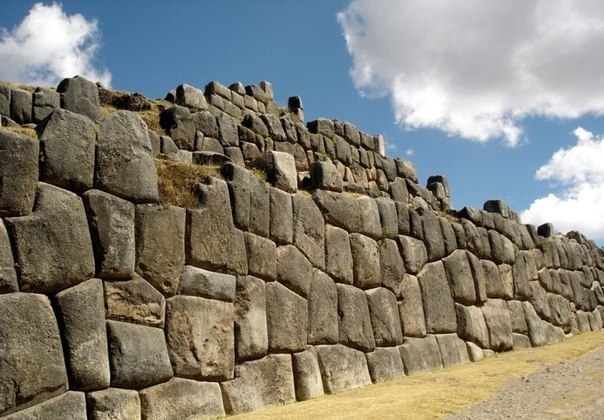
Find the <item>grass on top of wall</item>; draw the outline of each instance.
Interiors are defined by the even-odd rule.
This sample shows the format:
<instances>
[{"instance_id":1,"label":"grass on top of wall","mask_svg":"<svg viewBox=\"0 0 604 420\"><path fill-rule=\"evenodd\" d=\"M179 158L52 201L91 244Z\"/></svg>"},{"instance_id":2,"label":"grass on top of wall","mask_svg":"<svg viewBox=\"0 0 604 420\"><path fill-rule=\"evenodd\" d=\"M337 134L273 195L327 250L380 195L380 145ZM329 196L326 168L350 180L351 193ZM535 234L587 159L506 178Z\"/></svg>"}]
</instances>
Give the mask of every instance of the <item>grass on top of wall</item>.
<instances>
[{"instance_id":1,"label":"grass on top of wall","mask_svg":"<svg viewBox=\"0 0 604 420\"><path fill-rule=\"evenodd\" d=\"M154 159L158 177L158 184L160 203L164 205L171 205L186 208L197 208L199 204L200 192L199 185L202 179L210 176L217 177L221 177L219 166L202 166L187 162L180 162L158 159Z\"/></svg>"}]
</instances>

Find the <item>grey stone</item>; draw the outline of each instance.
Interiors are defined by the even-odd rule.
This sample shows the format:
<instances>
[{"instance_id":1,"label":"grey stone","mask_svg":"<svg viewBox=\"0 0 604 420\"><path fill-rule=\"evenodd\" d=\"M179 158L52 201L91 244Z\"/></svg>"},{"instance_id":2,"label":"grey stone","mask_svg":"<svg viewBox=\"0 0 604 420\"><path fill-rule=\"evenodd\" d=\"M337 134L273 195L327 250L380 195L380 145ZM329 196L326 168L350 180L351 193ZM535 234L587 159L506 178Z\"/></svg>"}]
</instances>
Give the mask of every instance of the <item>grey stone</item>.
<instances>
[{"instance_id":1,"label":"grey stone","mask_svg":"<svg viewBox=\"0 0 604 420\"><path fill-rule=\"evenodd\" d=\"M382 229L379 210L376 200L373 199L366 196L362 196L357 198L359 213L360 211L361 224L359 232L368 236L374 239L380 239L382 236Z\"/></svg>"},{"instance_id":2,"label":"grey stone","mask_svg":"<svg viewBox=\"0 0 604 420\"><path fill-rule=\"evenodd\" d=\"M432 334L424 338L418 338L406 337L402 345L398 346L402 359L406 375L412 375L427 371L442 369L443 365L439 347L436 339Z\"/></svg>"},{"instance_id":3,"label":"grey stone","mask_svg":"<svg viewBox=\"0 0 604 420\"><path fill-rule=\"evenodd\" d=\"M343 188L343 182L341 174L338 171L335 165L330 162L322 162L318 161L312 163L310 166L311 188L316 189L333 191L337 192L341 192Z\"/></svg>"},{"instance_id":4,"label":"grey stone","mask_svg":"<svg viewBox=\"0 0 604 420\"><path fill-rule=\"evenodd\" d=\"M528 302L522 302L522 306L524 310L524 314L526 318L526 322L528 326L528 335L532 346L540 346L548 344L548 342L544 326L545 322L541 320L535 311L532 305Z\"/></svg>"},{"instance_id":5,"label":"grey stone","mask_svg":"<svg viewBox=\"0 0 604 420\"><path fill-rule=\"evenodd\" d=\"M293 207L294 238L293 243L309 260L315 267L322 269L325 267L325 231L323 217L319 209L309 197L298 194L292 197Z\"/></svg>"},{"instance_id":6,"label":"grey stone","mask_svg":"<svg viewBox=\"0 0 604 420\"><path fill-rule=\"evenodd\" d=\"M234 118L224 113L219 113L216 118L218 126L219 135L218 139L223 146L239 146L239 137L238 133L237 124Z\"/></svg>"},{"instance_id":7,"label":"grey stone","mask_svg":"<svg viewBox=\"0 0 604 420\"><path fill-rule=\"evenodd\" d=\"M179 148L185 150L192 150L193 148L197 127L199 124L198 118L192 118L196 114L191 114L189 109L185 107L177 105L175 105L166 109L160 113L160 124L161 126Z\"/></svg>"},{"instance_id":8,"label":"grey stone","mask_svg":"<svg viewBox=\"0 0 604 420\"><path fill-rule=\"evenodd\" d=\"M256 358L266 355L268 348L268 339L266 315L266 307L265 284L262 280L249 276L237 277L236 293L234 302L235 314L235 347L237 360Z\"/></svg>"},{"instance_id":9,"label":"grey stone","mask_svg":"<svg viewBox=\"0 0 604 420\"><path fill-rule=\"evenodd\" d=\"M88 409L89 418L92 420L111 420L126 419L141 420L141 405L138 392L134 390L129 390L114 388L109 388L102 390L88 393L86 396L86 402Z\"/></svg>"},{"instance_id":10,"label":"grey stone","mask_svg":"<svg viewBox=\"0 0 604 420\"><path fill-rule=\"evenodd\" d=\"M45 296L35 294L14 293L0 296L0 335L2 342L0 349L0 387L2 394L0 401L0 414L7 414L18 408L25 408L61 394L67 390L68 383L59 330L49 299Z\"/></svg>"},{"instance_id":11,"label":"grey stone","mask_svg":"<svg viewBox=\"0 0 604 420\"><path fill-rule=\"evenodd\" d=\"M409 194L407 189L407 185L404 179L397 177L394 181L389 183L389 193L392 199L396 202L400 202L406 204L408 201Z\"/></svg>"},{"instance_id":12,"label":"grey stone","mask_svg":"<svg viewBox=\"0 0 604 420\"><path fill-rule=\"evenodd\" d=\"M252 162L252 166L264 170L267 176L267 181L273 186L287 192L292 193L297 192L298 186L296 167L294 157L288 153L273 151L269 151L264 154L262 158Z\"/></svg>"},{"instance_id":13,"label":"grey stone","mask_svg":"<svg viewBox=\"0 0 604 420\"><path fill-rule=\"evenodd\" d=\"M180 84L176 89L176 104L190 108L201 110L208 110L208 105L203 91L187 84Z\"/></svg>"},{"instance_id":14,"label":"grey stone","mask_svg":"<svg viewBox=\"0 0 604 420\"><path fill-rule=\"evenodd\" d=\"M110 279L126 279L131 278L134 272L135 260L135 206L127 201L98 190L88 190L83 196L87 211L97 268L97 276Z\"/></svg>"},{"instance_id":15,"label":"grey stone","mask_svg":"<svg viewBox=\"0 0 604 420\"><path fill-rule=\"evenodd\" d=\"M520 300L525 300L531 298L531 291L529 281L527 262L526 254L522 251L518 256L515 262L512 267L512 271L514 283L514 298Z\"/></svg>"},{"instance_id":16,"label":"grey stone","mask_svg":"<svg viewBox=\"0 0 604 420\"><path fill-rule=\"evenodd\" d=\"M496 299L489 299L482 308L483 313L489 334L489 349L497 351L503 351L510 350L513 346L511 318L510 317L506 302L504 300Z\"/></svg>"},{"instance_id":17,"label":"grey stone","mask_svg":"<svg viewBox=\"0 0 604 420\"><path fill-rule=\"evenodd\" d=\"M282 141L286 141L287 137L284 130L280 120L278 116L271 114L261 114L260 117L264 123L268 130L269 135L273 140L281 142Z\"/></svg>"},{"instance_id":18,"label":"grey stone","mask_svg":"<svg viewBox=\"0 0 604 420\"><path fill-rule=\"evenodd\" d=\"M395 295L387 289L379 287L365 291L367 298L374 339L377 346L381 347L398 345L402 343L402 330L400 322L400 318Z\"/></svg>"},{"instance_id":19,"label":"grey stone","mask_svg":"<svg viewBox=\"0 0 604 420\"><path fill-rule=\"evenodd\" d=\"M33 107L32 114L32 121L30 122L36 123L40 122L56 109L60 108L61 96L59 93L51 89L37 87L32 96Z\"/></svg>"},{"instance_id":20,"label":"grey stone","mask_svg":"<svg viewBox=\"0 0 604 420\"><path fill-rule=\"evenodd\" d=\"M247 362L237 365L235 379L221 384L223 398L226 411L230 414L238 414L255 410L272 405L280 405L296 401L291 355L269 355L261 359Z\"/></svg>"},{"instance_id":21,"label":"grey stone","mask_svg":"<svg viewBox=\"0 0 604 420\"><path fill-rule=\"evenodd\" d=\"M107 331L109 346L109 355L111 370L111 386L119 388L138 389L146 387L169 380L173 375L163 330L147 326L132 324L116 321L107 321Z\"/></svg>"},{"instance_id":22,"label":"grey stone","mask_svg":"<svg viewBox=\"0 0 604 420\"><path fill-rule=\"evenodd\" d=\"M31 92L20 89L11 89L10 112L10 118L18 124L21 125L27 124L32 122L32 117L33 101Z\"/></svg>"},{"instance_id":23,"label":"grey stone","mask_svg":"<svg viewBox=\"0 0 604 420\"><path fill-rule=\"evenodd\" d=\"M398 348L393 347L389 348L377 348L372 352L366 354L368 368L371 378L374 383L378 383L392 380L405 375L402 359Z\"/></svg>"},{"instance_id":24,"label":"grey stone","mask_svg":"<svg viewBox=\"0 0 604 420\"><path fill-rule=\"evenodd\" d=\"M242 125L247 128L248 128L254 132L254 133L259 135L264 138L268 137L269 135L268 129L262 119L254 114L249 113L243 118Z\"/></svg>"},{"instance_id":25,"label":"grey stone","mask_svg":"<svg viewBox=\"0 0 604 420\"><path fill-rule=\"evenodd\" d=\"M123 281L106 281L104 290L105 304L108 319L128 322L162 328L164 326L165 304L165 300L161 293L141 277L135 274L133 280Z\"/></svg>"},{"instance_id":26,"label":"grey stone","mask_svg":"<svg viewBox=\"0 0 604 420\"><path fill-rule=\"evenodd\" d=\"M7 416L2 418L9 420L28 420L32 419L41 420L50 420L72 418L79 418L83 419L87 416L85 394L82 392L77 392L69 391L59 396L43 402L40 404L22 411Z\"/></svg>"},{"instance_id":27,"label":"grey stone","mask_svg":"<svg viewBox=\"0 0 604 420\"><path fill-rule=\"evenodd\" d=\"M246 274L248 269L244 237L243 233L235 228L230 210L230 200L226 182L215 178L209 178L206 184L200 185L204 205L195 210L189 210L188 225L189 225L186 243L187 256L186 260L188 264L212 270L223 270L231 274Z\"/></svg>"},{"instance_id":28,"label":"grey stone","mask_svg":"<svg viewBox=\"0 0 604 420\"><path fill-rule=\"evenodd\" d=\"M429 261L434 261L442 258L445 254L445 248L439 221L435 214L430 211L425 211L422 220L424 243L425 241Z\"/></svg>"},{"instance_id":29,"label":"grey stone","mask_svg":"<svg viewBox=\"0 0 604 420\"><path fill-rule=\"evenodd\" d=\"M222 381L232 379L234 374L235 353L234 344L234 305L230 303L197 297L185 296L176 296L167 300L166 313L166 326L165 330L168 349L175 375L186 378L199 380Z\"/></svg>"},{"instance_id":30,"label":"grey stone","mask_svg":"<svg viewBox=\"0 0 604 420\"><path fill-rule=\"evenodd\" d=\"M513 280L511 268L509 265L505 264L498 266L493 262L488 260L481 260L485 274L486 282L486 291L487 297L491 298L512 299L513 297Z\"/></svg>"},{"instance_id":31,"label":"grey stone","mask_svg":"<svg viewBox=\"0 0 604 420\"><path fill-rule=\"evenodd\" d=\"M426 326L421 291L417 277L406 274L402 281L400 294L402 298L398 305L402 328L404 336L411 336L422 337L426 335Z\"/></svg>"},{"instance_id":32,"label":"grey stone","mask_svg":"<svg viewBox=\"0 0 604 420\"><path fill-rule=\"evenodd\" d=\"M146 419L172 419L217 418L225 415L219 383L201 382L188 379L172 378L170 381L150 387L140 391L140 400L142 417Z\"/></svg>"},{"instance_id":33,"label":"grey stone","mask_svg":"<svg viewBox=\"0 0 604 420\"><path fill-rule=\"evenodd\" d=\"M381 273L381 284L395 294L395 296L400 296L401 284L405 275L404 264L402 259L396 242L391 239L383 239L379 244L379 254Z\"/></svg>"},{"instance_id":34,"label":"grey stone","mask_svg":"<svg viewBox=\"0 0 604 420\"><path fill-rule=\"evenodd\" d=\"M513 343L513 347L515 350L519 349L523 349L532 347L529 337L523 334L517 333L512 333Z\"/></svg>"},{"instance_id":35,"label":"grey stone","mask_svg":"<svg viewBox=\"0 0 604 420\"><path fill-rule=\"evenodd\" d=\"M82 201L77 195L48 184L39 183L37 198L34 213L29 216L5 219L12 235L16 260L18 265L20 290L26 292L43 293L52 294L93 277L94 273L94 258L86 215Z\"/></svg>"},{"instance_id":36,"label":"grey stone","mask_svg":"<svg viewBox=\"0 0 604 420\"><path fill-rule=\"evenodd\" d=\"M307 350L303 352L293 354L292 357L294 378L296 394L297 401L303 401L324 395L324 390L319 366L317 357L314 351Z\"/></svg>"},{"instance_id":37,"label":"grey stone","mask_svg":"<svg viewBox=\"0 0 604 420\"><path fill-rule=\"evenodd\" d=\"M308 122L307 125L308 130L312 133L321 134L328 138L332 138L335 134L334 129L334 121L324 118L319 118L319 119Z\"/></svg>"},{"instance_id":38,"label":"grey stone","mask_svg":"<svg viewBox=\"0 0 604 420\"><path fill-rule=\"evenodd\" d=\"M0 294L14 292L18 291L17 275L15 270L13 257L10 243L8 233L2 219L0 219Z\"/></svg>"},{"instance_id":39,"label":"grey stone","mask_svg":"<svg viewBox=\"0 0 604 420\"><path fill-rule=\"evenodd\" d=\"M466 306L459 304L455 304L457 319L457 323L458 327L457 332L458 336L467 341L470 341L478 345L483 348L488 348L490 343L489 340L489 331L481 308L474 306Z\"/></svg>"},{"instance_id":40,"label":"grey stone","mask_svg":"<svg viewBox=\"0 0 604 420\"><path fill-rule=\"evenodd\" d=\"M308 317L308 309L306 300L277 282L266 283L265 289L266 295L266 306L268 339L269 351L274 352L294 352L304 350L307 343Z\"/></svg>"},{"instance_id":41,"label":"grey stone","mask_svg":"<svg viewBox=\"0 0 604 420\"><path fill-rule=\"evenodd\" d=\"M319 270L314 269L308 299L308 344L334 344L338 342L339 336L338 313L338 293L337 288L333 280L326 274Z\"/></svg>"},{"instance_id":42,"label":"grey stone","mask_svg":"<svg viewBox=\"0 0 604 420\"><path fill-rule=\"evenodd\" d=\"M457 331L457 327L454 302L447 282L445 270L442 261L427 264L417 275L421 291L427 330L428 333L445 333Z\"/></svg>"},{"instance_id":43,"label":"grey stone","mask_svg":"<svg viewBox=\"0 0 604 420\"><path fill-rule=\"evenodd\" d=\"M277 280L291 290L306 298L308 294L313 274L313 269L312 265L304 255L293 245L285 245L277 248L276 252L277 268Z\"/></svg>"},{"instance_id":44,"label":"grey stone","mask_svg":"<svg viewBox=\"0 0 604 420\"><path fill-rule=\"evenodd\" d=\"M334 278L338 282L349 284L353 284L353 262L348 233L344 230L326 223L325 228L325 246L326 272Z\"/></svg>"},{"instance_id":45,"label":"grey stone","mask_svg":"<svg viewBox=\"0 0 604 420\"><path fill-rule=\"evenodd\" d=\"M34 203L38 179L38 165L39 143L36 139L23 135L11 132L0 128L0 179L2 186L0 193L0 217L15 216L22 216L31 213Z\"/></svg>"},{"instance_id":46,"label":"grey stone","mask_svg":"<svg viewBox=\"0 0 604 420\"><path fill-rule=\"evenodd\" d=\"M350 237L351 252L353 261L354 285L359 288L366 289L381 286L381 271L378 245L376 241L366 236L354 232Z\"/></svg>"},{"instance_id":47,"label":"grey stone","mask_svg":"<svg viewBox=\"0 0 604 420\"><path fill-rule=\"evenodd\" d=\"M428 260L427 250L424 244L421 240L406 236L400 235L397 237L406 272L413 274L417 274L424 266Z\"/></svg>"},{"instance_id":48,"label":"grey stone","mask_svg":"<svg viewBox=\"0 0 604 420\"><path fill-rule=\"evenodd\" d=\"M457 334L443 334L441 335L436 335L436 339L439 347L444 368L456 366L469 362L469 358L465 342L458 337Z\"/></svg>"},{"instance_id":49,"label":"grey stone","mask_svg":"<svg viewBox=\"0 0 604 420\"><path fill-rule=\"evenodd\" d=\"M11 91L10 87L4 85L0 85L0 115L3 116L10 116L10 101Z\"/></svg>"},{"instance_id":50,"label":"grey stone","mask_svg":"<svg viewBox=\"0 0 604 420\"><path fill-rule=\"evenodd\" d=\"M482 263L476 256L471 253L466 251L466 253L472 274L476 296L476 303L484 303L487 299L486 277L486 273ZM498 270L496 266L494 270Z\"/></svg>"},{"instance_id":51,"label":"grey stone","mask_svg":"<svg viewBox=\"0 0 604 420\"><path fill-rule=\"evenodd\" d=\"M178 290L181 275L185 261L185 239L186 209L170 206L166 207L158 205L137 205L135 210L136 218L135 232L136 242L136 271L164 295L169 296L174 295Z\"/></svg>"},{"instance_id":52,"label":"grey stone","mask_svg":"<svg viewBox=\"0 0 604 420\"><path fill-rule=\"evenodd\" d=\"M92 279L59 293L55 297L58 309L57 314L63 328L63 334L67 364L70 374L70 389L85 390L103 389L109 386L110 378L109 360L107 354L107 339L105 321L105 310L102 281L98 279Z\"/></svg>"},{"instance_id":53,"label":"grey stone","mask_svg":"<svg viewBox=\"0 0 604 420\"><path fill-rule=\"evenodd\" d=\"M270 240L248 232L244 232L248 261L248 270L251 275L271 281L277 279L277 249L275 243Z\"/></svg>"},{"instance_id":54,"label":"grey stone","mask_svg":"<svg viewBox=\"0 0 604 420\"><path fill-rule=\"evenodd\" d=\"M325 221L330 224L341 228L349 232L361 232L361 219L359 206L359 202L351 195L344 193L342 194L334 192L322 190L315 190L313 193L313 198L315 202L321 210L324 215Z\"/></svg>"},{"instance_id":55,"label":"grey stone","mask_svg":"<svg viewBox=\"0 0 604 420\"><path fill-rule=\"evenodd\" d=\"M371 384L371 377L370 377L365 356L361 351L349 348L340 344L335 345L324 345L315 347L317 352L319 365L322 375L324 388L327 393L334 394L349 390L363 387Z\"/></svg>"},{"instance_id":56,"label":"grey stone","mask_svg":"<svg viewBox=\"0 0 604 420\"><path fill-rule=\"evenodd\" d=\"M508 309L510 314L512 329L513 333L518 333L526 335L528 333L528 329L526 321L522 302L516 300L512 300L507 302Z\"/></svg>"},{"instance_id":57,"label":"grey stone","mask_svg":"<svg viewBox=\"0 0 604 420\"><path fill-rule=\"evenodd\" d=\"M470 305L476 302L476 295L472 273L465 250L457 250L443 260L444 267L453 298L456 302Z\"/></svg>"},{"instance_id":58,"label":"grey stone","mask_svg":"<svg viewBox=\"0 0 604 420\"><path fill-rule=\"evenodd\" d=\"M549 299L546 291L541 286L538 281L530 281L531 293L531 299L529 300L540 317L546 320L551 320L551 309L549 303Z\"/></svg>"},{"instance_id":59,"label":"grey stone","mask_svg":"<svg viewBox=\"0 0 604 420\"><path fill-rule=\"evenodd\" d=\"M372 351L375 347L375 343L368 304L366 294L361 290L352 286L341 284L337 284L338 300L339 330L339 339L340 343L350 347L364 351Z\"/></svg>"},{"instance_id":60,"label":"grey stone","mask_svg":"<svg viewBox=\"0 0 604 420\"><path fill-rule=\"evenodd\" d=\"M61 100L62 108L74 112L84 115L95 121L101 118L101 112L99 95L99 91L96 84L80 76L74 76L76 77L63 79L57 87L57 92L61 94Z\"/></svg>"},{"instance_id":61,"label":"grey stone","mask_svg":"<svg viewBox=\"0 0 604 420\"><path fill-rule=\"evenodd\" d=\"M191 266L185 266L183 271L180 285L179 294L206 298L220 300L227 302L233 302L236 290L236 277L232 275L215 272L210 271Z\"/></svg>"},{"instance_id":62,"label":"grey stone","mask_svg":"<svg viewBox=\"0 0 604 420\"><path fill-rule=\"evenodd\" d=\"M243 155L243 154L240 148L235 146L230 146L232 147L226 147L225 150L225 155L233 162L237 165L244 167L245 165L245 161Z\"/></svg>"},{"instance_id":63,"label":"grey stone","mask_svg":"<svg viewBox=\"0 0 604 420\"><path fill-rule=\"evenodd\" d=\"M470 361L475 362L482 360L485 356L485 355L482 349L475 344L471 342L466 342L466 346L468 353Z\"/></svg>"},{"instance_id":64,"label":"grey stone","mask_svg":"<svg viewBox=\"0 0 604 420\"><path fill-rule=\"evenodd\" d=\"M136 203L155 202L159 201L156 169L152 157L151 144L144 121L136 113L121 110L106 116L99 121L99 131L97 135L96 168L96 177L95 184L97 188Z\"/></svg>"},{"instance_id":65,"label":"grey stone","mask_svg":"<svg viewBox=\"0 0 604 420\"><path fill-rule=\"evenodd\" d=\"M379 198L375 200L378 207L379 213L382 229L382 237L386 239L395 239L399 232L398 220L398 216L395 202L388 198Z\"/></svg>"},{"instance_id":66,"label":"grey stone","mask_svg":"<svg viewBox=\"0 0 604 420\"><path fill-rule=\"evenodd\" d=\"M215 116L208 111L204 110L191 114L191 118L195 126L195 129L203 134L203 137L213 139L219 144L218 140L219 134L218 124ZM211 150L214 151L220 151L218 150Z\"/></svg>"}]
</instances>

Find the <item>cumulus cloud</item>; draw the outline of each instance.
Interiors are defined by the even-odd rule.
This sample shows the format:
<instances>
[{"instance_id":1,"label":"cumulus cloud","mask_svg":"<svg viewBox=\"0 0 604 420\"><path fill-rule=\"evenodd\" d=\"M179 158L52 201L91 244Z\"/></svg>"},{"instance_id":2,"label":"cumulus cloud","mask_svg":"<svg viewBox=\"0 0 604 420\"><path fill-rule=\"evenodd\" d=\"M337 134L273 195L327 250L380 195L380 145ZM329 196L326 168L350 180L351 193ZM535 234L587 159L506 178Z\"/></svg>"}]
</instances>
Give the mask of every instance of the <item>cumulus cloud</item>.
<instances>
[{"instance_id":1,"label":"cumulus cloud","mask_svg":"<svg viewBox=\"0 0 604 420\"><path fill-rule=\"evenodd\" d=\"M523 222L539 225L548 222L552 223L556 229L562 232L566 232L577 229L591 238L600 240L604 239L604 164L604 136L594 134L579 126L573 133L577 138L577 142L574 146L559 150L550 158L549 162L539 168L534 176L539 180L546 180L552 182L562 190L556 194L552 193L536 200L521 215Z\"/></svg>"},{"instance_id":2,"label":"cumulus cloud","mask_svg":"<svg viewBox=\"0 0 604 420\"><path fill-rule=\"evenodd\" d=\"M88 20L80 14L66 15L60 4L55 3L48 5L36 3L22 22L11 30L0 28L0 79L16 82L39 85L57 85L63 78L81 75L93 81L101 81L105 86L110 86L111 76L109 70L95 68L94 60L100 46L97 20Z\"/></svg>"},{"instance_id":3,"label":"cumulus cloud","mask_svg":"<svg viewBox=\"0 0 604 420\"><path fill-rule=\"evenodd\" d=\"M600 0L423 0L353 0L338 16L353 63L351 74L357 88L367 95L390 96L396 121L407 129L430 127L481 142L500 137L510 146L515 146L523 139L522 120L528 116L575 118L588 113L604 114L604 56L598 53L604 45L604 3Z\"/></svg>"}]
</instances>

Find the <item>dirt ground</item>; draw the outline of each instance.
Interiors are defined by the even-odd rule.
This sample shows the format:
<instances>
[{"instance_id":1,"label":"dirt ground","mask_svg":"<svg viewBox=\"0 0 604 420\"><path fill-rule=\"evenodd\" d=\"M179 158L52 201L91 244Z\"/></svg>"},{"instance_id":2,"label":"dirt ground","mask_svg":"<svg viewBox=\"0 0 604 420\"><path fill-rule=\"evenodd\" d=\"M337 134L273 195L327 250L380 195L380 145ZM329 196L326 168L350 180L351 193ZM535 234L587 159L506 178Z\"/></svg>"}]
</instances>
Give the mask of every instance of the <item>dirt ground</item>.
<instances>
[{"instance_id":1,"label":"dirt ground","mask_svg":"<svg viewBox=\"0 0 604 420\"><path fill-rule=\"evenodd\" d=\"M332 419L487 419L604 419L604 331L578 335L553 345L503 353L475 363L468 363L457 367L400 378L396 380L334 395L328 395L312 400L253 412L235 417L254 419L309 419L313 418Z\"/></svg>"}]
</instances>

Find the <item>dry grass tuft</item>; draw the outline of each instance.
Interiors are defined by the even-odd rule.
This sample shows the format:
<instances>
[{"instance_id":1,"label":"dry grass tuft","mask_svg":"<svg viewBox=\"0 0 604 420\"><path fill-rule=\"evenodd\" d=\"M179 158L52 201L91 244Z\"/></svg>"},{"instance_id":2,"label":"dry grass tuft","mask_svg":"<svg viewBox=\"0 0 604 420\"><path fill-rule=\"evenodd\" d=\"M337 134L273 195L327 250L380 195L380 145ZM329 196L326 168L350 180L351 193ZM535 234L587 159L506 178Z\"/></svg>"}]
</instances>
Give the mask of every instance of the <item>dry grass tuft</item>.
<instances>
[{"instance_id":1,"label":"dry grass tuft","mask_svg":"<svg viewBox=\"0 0 604 420\"><path fill-rule=\"evenodd\" d=\"M178 162L159 159L154 159L158 176L158 185L160 198L160 202L165 205L170 205L187 208L198 208L200 195L199 184L202 179L209 176L217 177L221 177L219 166L202 166L186 162Z\"/></svg>"},{"instance_id":2,"label":"dry grass tuft","mask_svg":"<svg viewBox=\"0 0 604 420\"><path fill-rule=\"evenodd\" d=\"M136 112L145 122L150 130L161 136L166 134L164 130L160 127L160 114L162 110L161 106L157 101L151 101L151 110L142 111Z\"/></svg>"},{"instance_id":3,"label":"dry grass tuft","mask_svg":"<svg viewBox=\"0 0 604 420\"><path fill-rule=\"evenodd\" d=\"M7 81L0 81L0 85L3 85L8 87L12 89L19 89L23 90L34 93L36 86L28 85L21 84ZM50 88L53 89L55 88Z\"/></svg>"},{"instance_id":4,"label":"dry grass tuft","mask_svg":"<svg viewBox=\"0 0 604 420\"><path fill-rule=\"evenodd\" d=\"M27 135L25 136L31 137L35 139L39 139L39 138L38 134L34 128L22 127L18 126L20 127L2 127L2 129L13 132L18 134Z\"/></svg>"}]
</instances>

